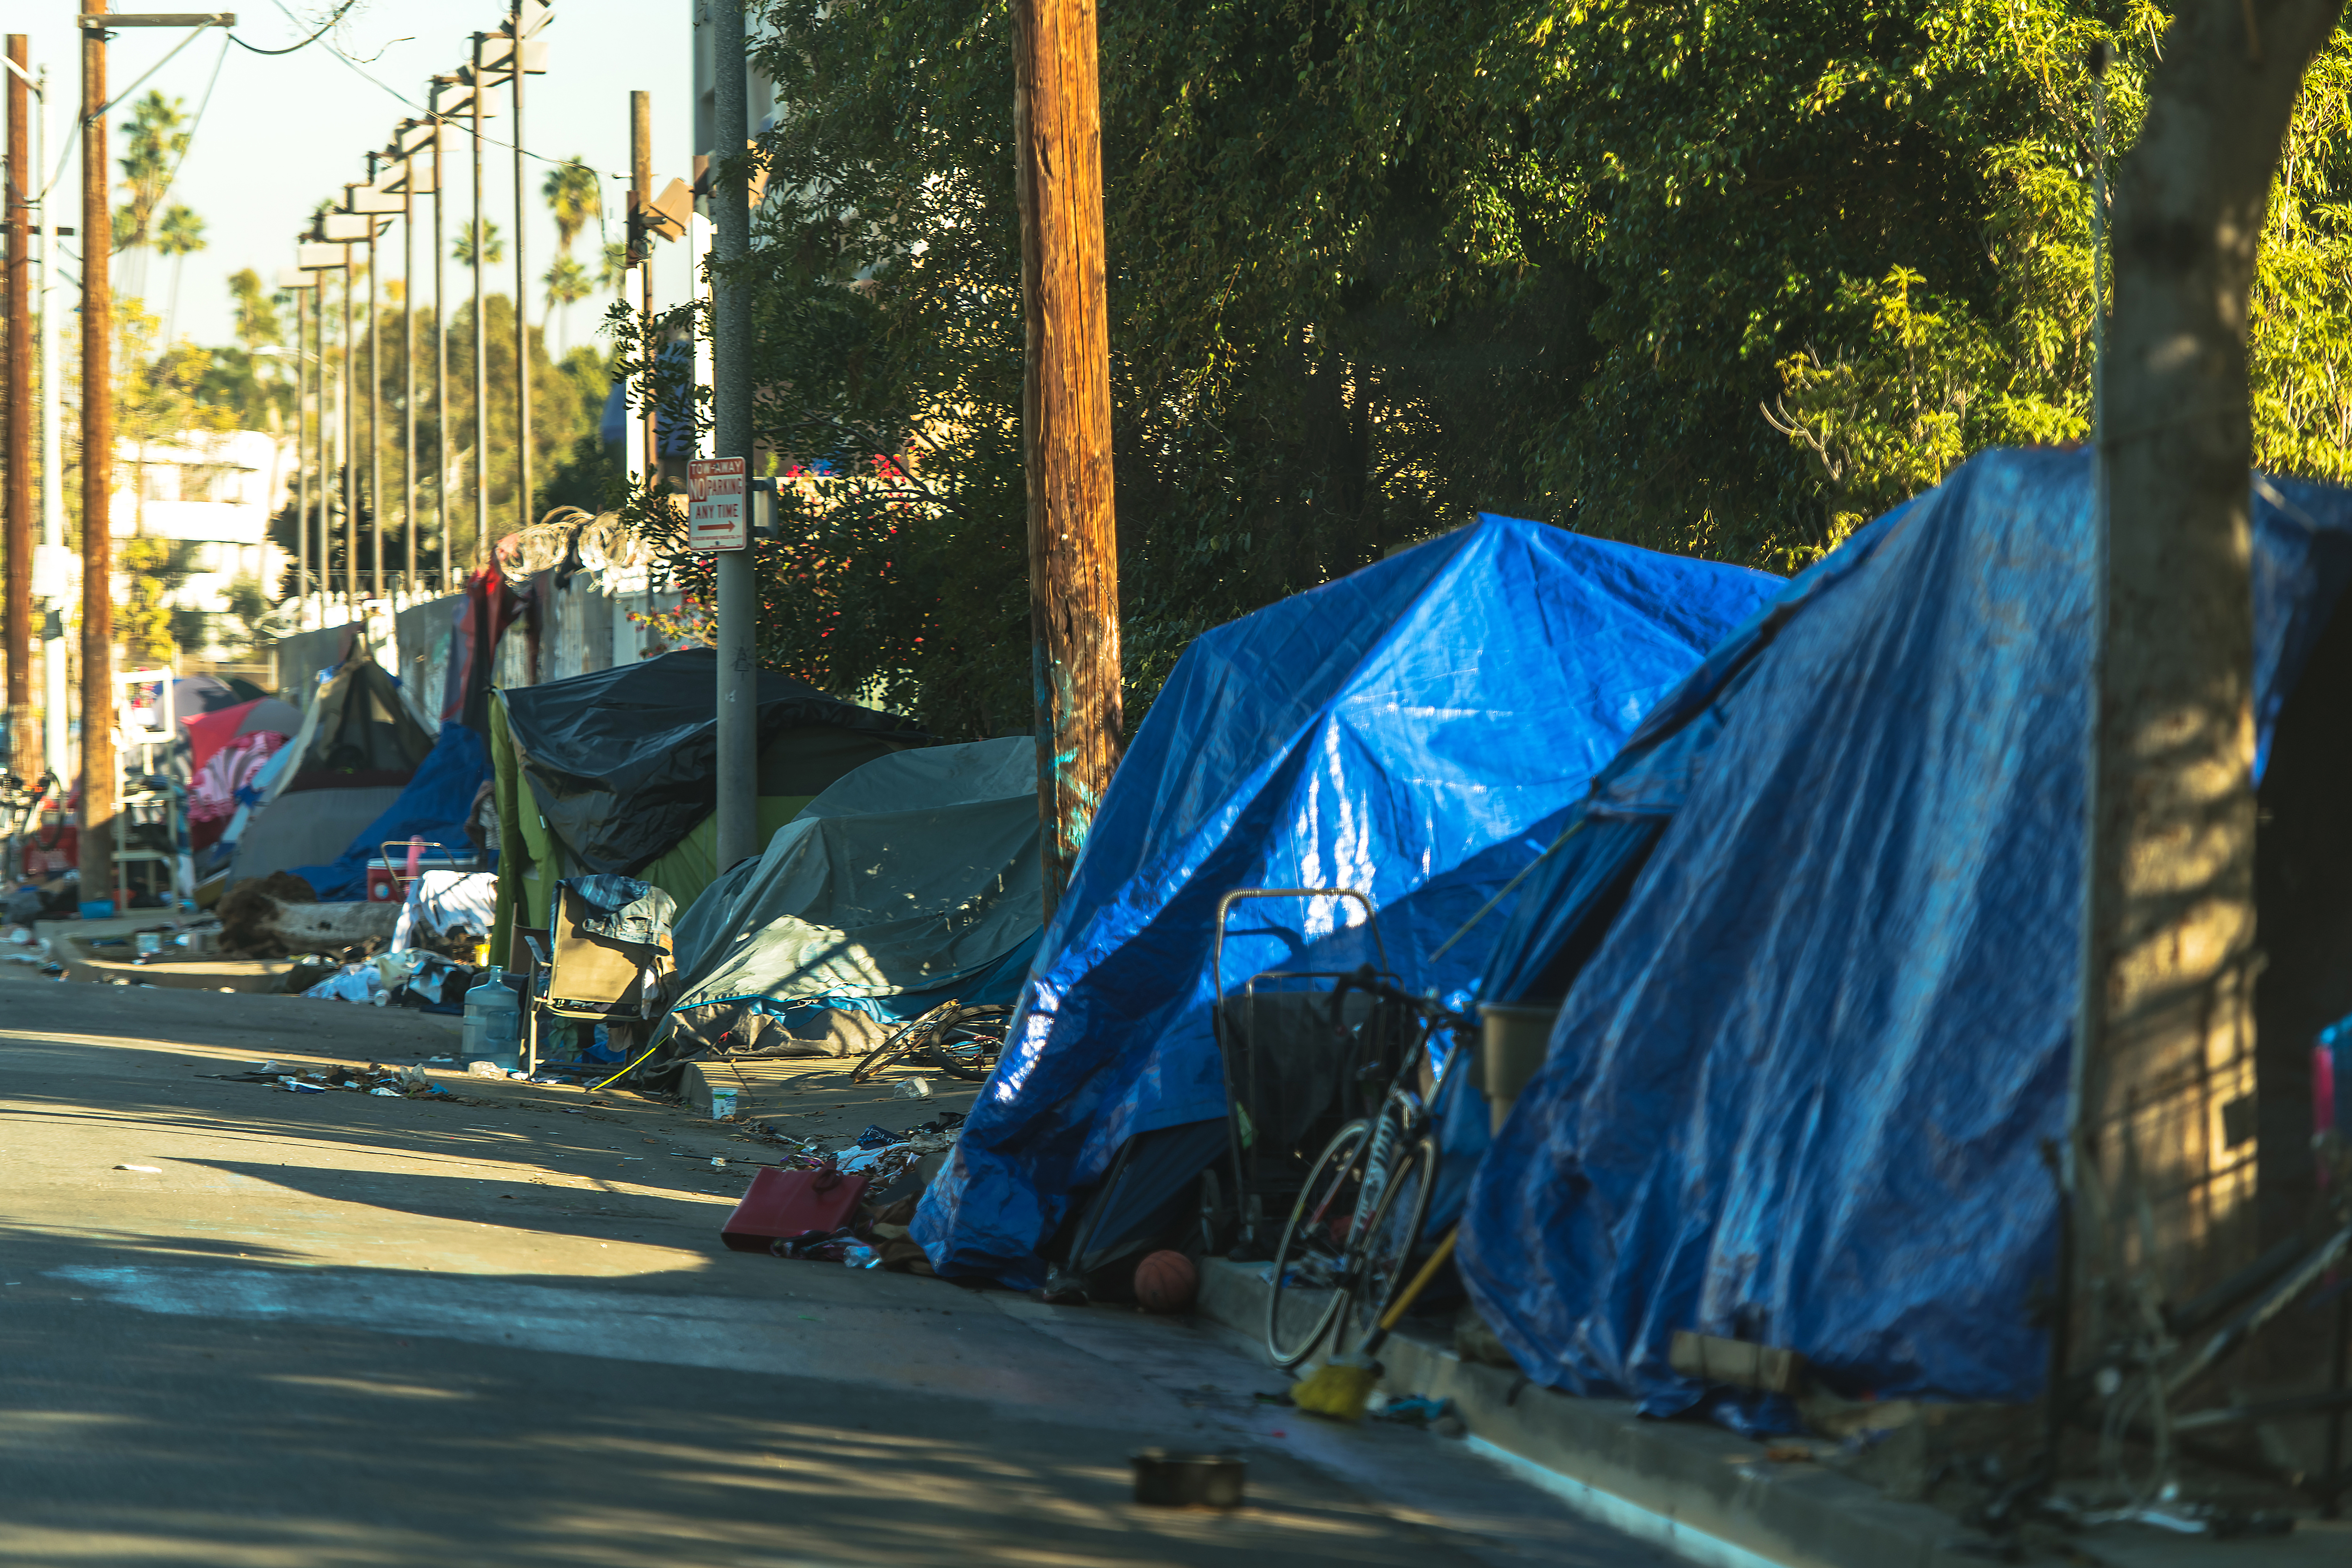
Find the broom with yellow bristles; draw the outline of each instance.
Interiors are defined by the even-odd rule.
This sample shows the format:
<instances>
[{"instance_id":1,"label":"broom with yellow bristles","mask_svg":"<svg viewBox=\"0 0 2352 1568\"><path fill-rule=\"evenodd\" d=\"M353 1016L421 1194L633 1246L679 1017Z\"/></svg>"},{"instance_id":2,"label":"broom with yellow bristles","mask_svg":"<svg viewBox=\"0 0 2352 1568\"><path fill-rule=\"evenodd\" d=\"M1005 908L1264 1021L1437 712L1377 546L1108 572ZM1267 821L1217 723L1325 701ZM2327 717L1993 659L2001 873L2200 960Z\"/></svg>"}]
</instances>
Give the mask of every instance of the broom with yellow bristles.
<instances>
[{"instance_id":1,"label":"broom with yellow bristles","mask_svg":"<svg viewBox=\"0 0 2352 1568\"><path fill-rule=\"evenodd\" d=\"M1332 1360L1293 1386L1292 1402L1297 1407L1328 1418L1351 1422L1360 1419L1381 1371L1375 1357L1398 1322L1452 1256L1458 1229L1450 1229L1425 1264L1381 1318L1374 1330L1352 1354Z\"/></svg>"}]
</instances>

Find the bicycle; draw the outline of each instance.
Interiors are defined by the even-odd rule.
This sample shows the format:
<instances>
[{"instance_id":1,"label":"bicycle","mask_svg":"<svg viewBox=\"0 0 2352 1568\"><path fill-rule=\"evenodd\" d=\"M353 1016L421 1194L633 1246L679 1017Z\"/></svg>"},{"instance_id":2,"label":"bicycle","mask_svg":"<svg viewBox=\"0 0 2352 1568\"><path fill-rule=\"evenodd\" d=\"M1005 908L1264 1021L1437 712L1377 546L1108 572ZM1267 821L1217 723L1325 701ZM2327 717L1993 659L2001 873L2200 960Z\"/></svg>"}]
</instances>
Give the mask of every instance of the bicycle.
<instances>
[{"instance_id":1,"label":"bicycle","mask_svg":"<svg viewBox=\"0 0 2352 1568\"><path fill-rule=\"evenodd\" d=\"M1002 1005L966 1005L950 998L897 1029L849 1076L853 1083L869 1082L886 1066L918 1055L947 1075L968 1082L985 1082L995 1067L1013 1009Z\"/></svg>"},{"instance_id":2,"label":"bicycle","mask_svg":"<svg viewBox=\"0 0 2352 1568\"><path fill-rule=\"evenodd\" d=\"M1420 1030L1407 1033L1400 1060L1374 1059L1359 1069L1359 1082L1389 1084L1374 1114L1342 1125L1314 1161L1274 1257L1265 1343L1275 1364L1286 1369L1306 1359L1341 1318L1350 1317L1357 1340L1376 1325L1408 1277L1408 1264L1427 1224L1440 1155L1432 1133L1435 1108L1454 1071L1472 1054L1465 1037L1449 1040L1433 1072L1428 1065L1430 1048L1444 1034L1468 1037L1477 1027L1471 1018L1395 987L1368 967L1342 978L1332 996L1331 1015L1337 1026L1345 992L1357 988L1406 1009L1420 1019Z\"/></svg>"}]
</instances>

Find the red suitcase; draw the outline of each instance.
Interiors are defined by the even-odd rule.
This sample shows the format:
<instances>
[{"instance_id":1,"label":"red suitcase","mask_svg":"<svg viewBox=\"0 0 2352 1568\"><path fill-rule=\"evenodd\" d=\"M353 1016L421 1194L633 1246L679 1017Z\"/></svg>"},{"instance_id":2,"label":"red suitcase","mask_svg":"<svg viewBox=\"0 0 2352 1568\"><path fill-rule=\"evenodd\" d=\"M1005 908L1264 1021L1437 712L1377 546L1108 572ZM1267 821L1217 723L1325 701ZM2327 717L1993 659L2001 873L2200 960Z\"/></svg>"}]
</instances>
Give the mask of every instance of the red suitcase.
<instances>
[{"instance_id":1,"label":"red suitcase","mask_svg":"<svg viewBox=\"0 0 2352 1568\"><path fill-rule=\"evenodd\" d=\"M864 1174L845 1176L829 1166L818 1170L766 1167L756 1172L751 1186L721 1230L722 1240L730 1249L766 1252L775 1241L831 1235L849 1225L869 1180Z\"/></svg>"}]
</instances>

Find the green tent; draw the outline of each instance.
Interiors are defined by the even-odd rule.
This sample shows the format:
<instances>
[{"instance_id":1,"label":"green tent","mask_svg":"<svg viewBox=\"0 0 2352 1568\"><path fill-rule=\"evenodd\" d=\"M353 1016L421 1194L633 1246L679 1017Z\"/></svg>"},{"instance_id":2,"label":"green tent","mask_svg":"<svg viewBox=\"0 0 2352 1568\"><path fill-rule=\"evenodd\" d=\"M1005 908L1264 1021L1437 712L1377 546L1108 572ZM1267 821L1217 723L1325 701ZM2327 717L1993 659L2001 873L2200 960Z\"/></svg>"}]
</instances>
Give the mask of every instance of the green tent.
<instances>
[{"instance_id":1,"label":"green tent","mask_svg":"<svg viewBox=\"0 0 2352 1568\"><path fill-rule=\"evenodd\" d=\"M709 649L693 649L545 685L499 690L488 712L501 852L493 962L509 962L508 941L514 925L544 926L554 883L566 876L613 872L650 881L687 908L722 869L715 864L716 656ZM830 697L789 676L762 671L758 677L758 831L762 843L828 785L867 761L930 741L907 719Z\"/></svg>"}]
</instances>

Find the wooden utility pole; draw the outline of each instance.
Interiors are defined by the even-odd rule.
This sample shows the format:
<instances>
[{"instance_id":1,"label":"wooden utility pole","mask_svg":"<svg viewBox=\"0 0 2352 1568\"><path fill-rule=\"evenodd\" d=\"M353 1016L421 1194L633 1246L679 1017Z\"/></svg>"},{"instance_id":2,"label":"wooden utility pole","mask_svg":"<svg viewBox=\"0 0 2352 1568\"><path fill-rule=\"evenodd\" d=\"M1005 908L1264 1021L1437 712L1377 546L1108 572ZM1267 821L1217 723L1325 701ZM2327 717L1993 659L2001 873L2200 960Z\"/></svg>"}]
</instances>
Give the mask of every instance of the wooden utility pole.
<instances>
[{"instance_id":1,"label":"wooden utility pole","mask_svg":"<svg viewBox=\"0 0 2352 1568\"><path fill-rule=\"evenodd\" d=\"M106 82L105 0L84 0L89 6L80 34L82 74L80 149L83 207L81 225L81 501L83 591L81 638L81 797L79 857L80 893L85 903L115 898L116 758L112 724L114 711L110 525L114 431L110 358L112 317L110 269L112 243Z\"/></svg>"},{"instance_id":2,"label":"wooden utility pole","mask_svg":"<svg viewBox=\"0 0 2352 1568\"><path fill-rule=\"evenodd\" d=\"M5 630L9 768L23 778L37 779L37 749L30 695L33 532L33 351L29 282L29 101L26 82L19 73L28 68L28 36L13 33L6 37L6 57L16 70L7 72L5 285L0 285L5 316L7 381L5 421L6 478Z\"/></svg>"},{"instance_id":3,"label":"wooden utility pole","mask_svg":"<svg viewBox=\"0 0 2352 1568\"><path fill-rule=\"evenodd\" d=\"M2335 30L2344 0L2181 0L2150 77L2144 126L2114 177L2114 301L2098 437L2105 498L2083 1030L2077 1051L2069 1170L2076 1227L2074 1325L2085 1353L2144 1337L2147 1295L2179 1300L2222 1274L2249 1249L2257 1171L2253 1012L2255 811L2248 324L2257 246L2284 137L2306 65ZM2258 1176L2266 1187L2278 1177L2264 1149Z\"/></svg>"},{"instance_id":4,"label":"wooden utility pole","mask_svg":"<svg viewBox=\"0 0 2352 1568\"><path fill-rule=\"evenodd\" d=\"M415 286L416 160L410 146L410 133L417 121L404 121L397 131L396 147L401 160L403 259L402 400L404 419L403 528L404 538L404 559L402 578L402 594L413 602L417 591L417 413L415 330L416 291Z\"/></svg>"},{"instance_id":5,"label":"wooden utility pole","mask_svg":"<svg viewBox=\"0 0 2352 1568\"><path fill-rule=\"evenodd\" d=\"M1045 907L1049 917L1069 877L1118 757L1121 726L1120 644L1113 488L1096 6L1091 0L1013 0L1017 185L1022 228L1024 353L1023 451L1026 485Z\"/></svg>"}]
</instances>

